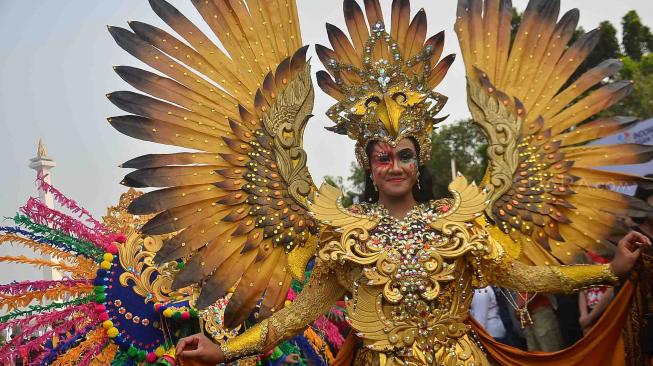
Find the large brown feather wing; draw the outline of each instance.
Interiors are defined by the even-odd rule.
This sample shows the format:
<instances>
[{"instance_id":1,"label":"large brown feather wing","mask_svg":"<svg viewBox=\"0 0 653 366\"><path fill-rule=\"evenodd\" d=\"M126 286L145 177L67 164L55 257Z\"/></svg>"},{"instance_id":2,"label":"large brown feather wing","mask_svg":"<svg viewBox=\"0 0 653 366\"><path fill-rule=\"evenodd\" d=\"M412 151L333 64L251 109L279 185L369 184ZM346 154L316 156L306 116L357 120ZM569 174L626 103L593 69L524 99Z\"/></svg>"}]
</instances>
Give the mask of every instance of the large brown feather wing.
<instances>
[{"instance_id":1,"label":"large brown feather wing","mask_svg":"<svg viewBox=\"0 0 653 366\"><path fill-rule=\"evenodd\" d=\"M605 166L635 164L649 161L653 156L653 147L630 144L611 146L587 144L597 139L620 131L635 120L626 117L594 118L596 114L618 102L631 91L631 82L614 80L599 86L606 78L612 78L622 65L616 60L608 60L591 69L575 80L569 79L598 41L599 31L590 31L568 46L578 21L578 10L570 10L559 19L560 0L530 0L511 45L511 19L512 3L508 0L459 0L457 21L455 27L463 53L468 80L468 102L474 121L481 126L489 140L488 153L490 160L484 183L491 193L487 214L504 234L498 240L507 245L514 241L522 243L521 259L538 264L572 263L580 252L591 251L609 255L613 247L610 242L624 233L626 229L622 222L623 216L642 216L650 213L650 208L634 199L607 189L607 184L651 184L645 178L597 169Z\"/></svg>"},{"instance_id":2,"label":"large brown feather wing","mask_svg":"<svg viewBox=\"0 0 653 366\"><path fill-rule=\"evenodd\" d=\"M123 167L136 169L125 177L123 185L162 188L142 195L129 208L133 214L156 214L141 230L147 234L174 233L154 258L158 263L183 259L187 264L175 277L173 288L197 284L201 288L196 307L205 308L235 289L226 312L226 323L231 326L243 322L260 301L262 316L282 307L292 276L301 277L308 257L306 244L316 229L315 221L306 213L306 199L315 190L306 166L306 155L302 147L303 130L312 110L314 96L306 54L307 47L302 47L294 0L263 1L259 0L192 1L196 8L220 42L221 48L176 9L164 0L150 0L153 10L181 39L162 29L140 22L129 22L130 30L109 26L110 33L121 47L160 73L122 66L115 68L117 73L133 87L148 95L127 91L108 94L110 101L130 114L109 118L110 124L120 132L135 138L190 149L186 152L144 155L124 163Z\"/></svg>"}]
</instances>

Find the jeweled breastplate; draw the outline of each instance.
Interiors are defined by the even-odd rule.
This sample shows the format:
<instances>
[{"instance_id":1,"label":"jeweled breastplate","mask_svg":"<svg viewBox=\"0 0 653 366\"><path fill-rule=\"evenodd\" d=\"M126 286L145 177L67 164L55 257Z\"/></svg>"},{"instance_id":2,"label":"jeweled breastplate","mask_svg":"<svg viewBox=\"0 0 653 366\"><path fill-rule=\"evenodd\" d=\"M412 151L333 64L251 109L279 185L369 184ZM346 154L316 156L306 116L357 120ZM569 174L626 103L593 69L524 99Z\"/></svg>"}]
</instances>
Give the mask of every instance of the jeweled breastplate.
<instances>
[{"instance_id":1,"label":"jeweled breastplate","mask_svg":"<svg viewBox=\"0 0 653 366\"><path fill-rule=\"evenodd\" d=\"M402 221L391 217L382 207L374 205L355 206L353 212L378 217L378 225L368 232L357 235L358 240L349 239L339 245L333 244L331 254L342 261L359 264L363 267L361 276L353 285L352 298L347 301L348 320L367 348L378 352L377 356L403 364L438 364L453 360L458 364L483 364L474 355L480 351L465 337L469 327L462 322L466 319L474 288L483 282L478 263L485 250L484 233L478 231L476 226L465 222L445 224L441 230L435 230L430 224L451 208L451 200L441 200L415 207Z\"/></svg>"}]
</instances>

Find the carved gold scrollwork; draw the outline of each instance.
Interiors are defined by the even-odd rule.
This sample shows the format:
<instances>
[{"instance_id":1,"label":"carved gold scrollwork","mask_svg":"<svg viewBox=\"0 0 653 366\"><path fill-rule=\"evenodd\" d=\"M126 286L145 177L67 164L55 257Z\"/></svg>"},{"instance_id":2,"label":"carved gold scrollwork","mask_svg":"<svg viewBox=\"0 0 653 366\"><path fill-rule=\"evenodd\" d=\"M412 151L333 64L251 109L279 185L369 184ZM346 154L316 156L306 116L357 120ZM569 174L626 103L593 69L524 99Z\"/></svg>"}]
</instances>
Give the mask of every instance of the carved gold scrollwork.
<instances>
[{"instance_id":1,"label":"carved gold scrollwork","mask_svg":"<svg viewBox=\"0 0 653 366\"><path fill-rule=\"evenodd\" d=\"M291 82L279 95L268 113L264 116L263 123L266 131L273 139L275 156L280 175L288 185L288 191L295 201L306 208L306 200L309 194L313 191L314 185L306 165L307 159L306 154L302 147L303 132L313 107L314 93L310 75L310 67L308 62L302 72L296 77Z\"/></svg>"},{"instance_id":2,"label":"carved gold scrollwork","mask_svg":"<svg viewBox=\"0 0 653 366\"><path fill-rule=\"evenodd\" d=\"M503 105L494 97L486 92L478 82L468 82L468 102L473 119L484 131L489 141L488 152L490 167L489 172L489 184L486 188L490 193L490 203L484 211L491 217L493 217L491 209L495 202L511 187L514 174L518 166L519 155L517 152L519 140L519 134L523 120L513 112L511 107Z\"/></svg>"},{"instance_id":3,"label":"carved gold scrollwork","mask_svg":"<svg viewBox=\"0 0 653 366\"><path fill-rule=\"evenodd\" d=\"M120 275L119 280L121 285L126 287L133 283L132 287L135 293L143 297L145 303L152 302L165 302L182 293L171 291L172 275L176 270L176 263L171 263L165 264L157 268L152 261L156 252L162 245L163 239L160 237L144 237L133 231L129 236L125 244L119 246L119 258L121 266L125 272Z\"/></svg>"},{"instance_id":4,"label":"carved gold scrollwork","mask_svg":"<svg viewBox=\"0 0 653 366\"><path fill-rule=\"evenodd\" d=\"M103 218L104 224L115 232L121 232L127 236L126 242L118 246L120 264L124 272L119 277L120 284L125 287L132 285L133 292L144 298L144 303L167 301L183 293L171 291L173 274L178 271L175 261L158 267L154 265L153 260L155 254L161 247L165 237L159 236L142 236L137 230L152 217L150 216L132 215L126 210L130 203L143 193L130 188L128 192L121 195L118 205L109 207L107 215Z\"/></svg>"}]
</instances>

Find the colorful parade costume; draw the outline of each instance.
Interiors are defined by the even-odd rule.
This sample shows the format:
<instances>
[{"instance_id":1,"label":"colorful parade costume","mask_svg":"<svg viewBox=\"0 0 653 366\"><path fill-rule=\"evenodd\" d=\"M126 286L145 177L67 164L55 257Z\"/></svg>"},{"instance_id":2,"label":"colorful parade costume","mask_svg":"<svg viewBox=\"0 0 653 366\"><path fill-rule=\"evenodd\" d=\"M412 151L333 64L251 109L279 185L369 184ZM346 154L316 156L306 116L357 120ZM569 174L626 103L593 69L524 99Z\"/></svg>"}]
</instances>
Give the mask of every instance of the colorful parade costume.
<instances>
[{"instance_id":1,"label":"colorful parade costume","mask_svg":"<svg viewBox=\"0 0 653 366\"><path fill-rule=\"evenodd\" d=\"M364 203L344 208L339 190L326 184L318 189L310 178L302 145L304 129L312 112L314 93L305 47L302 43L295 0L192 1L221 44L221 48L165 0L150 0L155 13L181 37L145 23L129 22L130 30L110 26L109 31L121 47L165 76L132 67L118 66L114 70L133 87L148 95L124 91L108 94L115 105L131 114L108 119L113 128L134 138L181 147L195 151L140 156L122 165L136 170L124 177L125 186L161 188L135 198L128 208L133 215L155 215L138 230L145 236L165 237L153 261L164 268L172 265L170 291L189 290L188 305L202 310L229 296L224 314L226 327L239 326L256 310L259 323L220 345L228 361L264 352L301 331L345 295L348 321L364 347L353 355L355 365L486 365L490 363L466 323L473 290L492 284L529 292L572 292L596 284L613 284L618 281L608 265L568 266L581 251L611 253L614 239L626 233L622 217L650 215L651 209L642 202L604 188L607 183L650 184L643 178L593 168L650 161L653 148L631 144L587 145L592 141L622 129L633 120L619 117L591 118L628 95L630 82L615 81L595 89L596 84L618 72L620 62L608 60L574 80L568 80L599 39L595 30L568 45L577 26L578 12L572 9L558 21L559 1L531 1L511 42L511 3L505 0L459 0L456 27L467 72L468 102L473 118L488 138L489 167L479 187L460 176L450 184L451 197L418 204L402 219L393 218L380 204ZM431 133L447 97L434 91L453 61L453 55L442 58L444 33L426 39L426 13L421 9L411 21L409 0L393 0L390 21L385 21L378 0L364 0L364 12L354 0L343 1L348 36L335 26L326 25L331 48L315 46L326 71L316 73L319 87L338 102L326 113L336 124L329 130L355 139L358 163L369 169L366 151L369 142L382 141L394 146L402 137L415 140L421 163L429 159ZM292 304L284 306L292 279L302 280L308 261L318 256L310 281Z\"/></svg>"},{"instance_id":2,"label":"colorful parade costume","mask_svg":"<svg viewBox=\"0 0 653 366\"><path fill-rule=\"evenodd\" d=\"M13 330L11 340L0 346L0 364L14 364L19 361L26 365L123 365L146 364L174 365L174 346L178 337L199 331L195 309L187 308L185 313L164 313L161 306L180 297L188 297L188 293L170 291L171 273L179 270L175 264L157 268L152 265L152 259L165 238L140 235L138 231L149 217L136 217L126 212L126 207L139 193L133 190L123 194L118 206L108 208L108 214L101 222L93 218L88 211L50 185L41 175L37 180L41 190L52 195L65 212L53 209L32 197L12 219L14 226L0 226L0 242L26 247L45 257L11 256L0 257L0 262L19 263L56 270L52 280L22 281L0 286L0 307L7 313L0 318L0 331Z\"/></svg>"},{"instance_id":3,"label":"colorful parade costume","mask_svg":"<svg viewBox=\"0 0 653 366\"><path fill-rule=\"evenodd\" d=\"M643 178L593 168L650 161L653 149L637 145L601 146L587 143L623 128L631 119L613 117L590 119L629 94L630 82L615 81L594 90L596 84L618 72L620 62L608 60L574 80L568 80L599 38L597 31L589 32L568 46L578 21L578 12L572 9L558 21L559 1L531 1L512 44L510 1L459 1L456 26L467 71L469 108L488 139L489 167L480 188L460 176L449 185L452 197L419 204L403 219L392 218L378 203L342 207L340 191L325 184L318 190L308 173L301 137L312 110L314 93L294 1L197 1L193 3L220 41L226 53L166 1L155 0L152 8L183 40L151 25L131 21L132 31L113 27L109 30L122 48L168 77L129 67L116 67L117 73L134 87L157 98L130 92L111 93L108 99L132 115L109 118L111 126L134 138L193 149L199 151L141 156L122 165L137 170L127 175L122 183L134 187L164 187L137 198L129 208L132 213L157 215L142 228L145 234L177 233L165 243L154 259L159 263L188 258L185 268L176 275L172 288L195 287L199 293L196 306L203 309L235 288L224 315L227 326L242 323L260 302L260 324L221 345L228 360L262 352L300 331L347 293L347 316L352 327L365 346L356 356L355 364L489 364L484 354L470 336L466 320L473 290L491 283L523 292L572 292L594 284L612 284L618 281L608 265L562 266L582 251L611 252L611 240L626 233L621 217L649 215L651 209L640 201L604 188L606 183L647 184ZM421 162L429 160L431 132L446 98L433 90L442 80L454 57L441 58L444 37L442 33L426 39L426 13L421 9L411 21L409 0L393 0L390 22L385 22L378 0L365 0L365 13L355 1L345 0L344 11L349 37L335 26L326 25L331 48L315 46L326 71L316 73L320 88L338 101L327 113L336 125L328 129L355 139L358 163L369 169L365 150L372 140L394 144L406 136L416 141ZM319 259L309 285L291 306L282 307L292 277L301 278L308 259L317 254Z\"/></svg>"}]
</instances>

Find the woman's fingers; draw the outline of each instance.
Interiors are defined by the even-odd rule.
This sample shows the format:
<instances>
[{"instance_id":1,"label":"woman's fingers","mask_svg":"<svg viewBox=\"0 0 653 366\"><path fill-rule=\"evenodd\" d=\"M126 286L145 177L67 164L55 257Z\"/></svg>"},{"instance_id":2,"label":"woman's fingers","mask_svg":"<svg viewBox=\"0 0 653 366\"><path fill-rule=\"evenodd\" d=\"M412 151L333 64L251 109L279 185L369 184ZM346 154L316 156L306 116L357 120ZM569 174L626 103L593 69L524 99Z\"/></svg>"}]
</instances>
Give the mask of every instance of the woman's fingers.
<instances>
[{"instance_id":1,"label":"woman's fingers","mask_svg":"<svg viewBox=\"0 0 653 366\"><path fill-rule=\"evenodd\" d=\"M623 245L631 252L633 252L642 246L646 245L647 246L652 244L649 238L639 232L631 231L623 239Z\"/></svg>"},{"instance_id":2,"label":"woman's fingers","mask_svg":"<svg viewBox=\"0 0 653 366\"><path fill-rule=\"evenodd\" d=\"M197 349L198 343L199 343L199 339L197 335L192 335L187 337L186 337L179 340L176 347L176 355L179 356L183 351L185 356L187 352L191 351L186 349Z\"/></svg>"},{"instance_id":3,"label":"woman's fingers","mask_svg":"<svg viewBox=\"0 0 653 366\"><path fill-rule=\"evenodd\" d=\"M183 357L188 359L199 358L203 356L204 349L201 347L199 347L192 350L184 350L183 353Z\"/></svg>"},{"instance_id":4,"label":"woman's fingers","mask_svg":"<svg viewBox=\"0 0 653 366\"><path fill-rule=\"evenodd\" d=\"M641 233L637 232L631 232L634 234L635 238L636 244L642 245L650 245L651 243L650 239L646 236Z\"/></svg>"}]
</instances>

